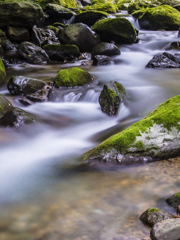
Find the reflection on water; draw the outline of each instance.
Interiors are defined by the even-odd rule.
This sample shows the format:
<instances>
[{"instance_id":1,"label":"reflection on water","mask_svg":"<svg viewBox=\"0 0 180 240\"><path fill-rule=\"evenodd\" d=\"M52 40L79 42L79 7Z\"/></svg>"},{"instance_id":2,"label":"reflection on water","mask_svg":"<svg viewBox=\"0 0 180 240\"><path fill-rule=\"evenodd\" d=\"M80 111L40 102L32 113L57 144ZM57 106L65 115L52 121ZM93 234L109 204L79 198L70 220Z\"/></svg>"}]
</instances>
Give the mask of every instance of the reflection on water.
<instances>
[{"instance_id":1,"label":"reflection on water","mask_svg":"<svg viewBox=\"0 0 180 240\"><path fill-rule=\"evenodd\" d=\"M99 240L126 240L149 239L149 228L142 225L138 216L149 207L160 207L165 210L173 212L166 204L164 200L167 196L179 191L179 158L137 166L117 167L107 166L112 170L101 169L88 171L73 169L74 163L88 150L110 135L122 130L142 118L149 111L153 110L156 105L171 97L179 94L180 84L179 77L180 69L161 70L145 69L146 64L154 54L161 52L168 43L177 40L177 31L140 31L139 36L140 40L138 44L126 45L119 45L122 54L114 58L116 64L102 67L82 66L81 67L93 74L100 83L96 86L90 86L86 88L80 88L56 90L56 98L50 102L39 103L25 107L14 97L9 94L5 85L0 88L0 93L4 95L15 105L33 113L38 123L18 130L0 129L0 207L1 211L0 218L0 239L5 240ZM110 117L102 113L98 101L98 97L105 83L111 80L117 81L123 84L127 92L127 100L122 104L116 117ZM66 67L78 66L82 63L78 60L76 63L36 66L29 65L26 69L22 65L12 66L7 73L6 82L13 75L23 75L48 81L53 80L59 70Z\"/></svg>"}]
</instances>

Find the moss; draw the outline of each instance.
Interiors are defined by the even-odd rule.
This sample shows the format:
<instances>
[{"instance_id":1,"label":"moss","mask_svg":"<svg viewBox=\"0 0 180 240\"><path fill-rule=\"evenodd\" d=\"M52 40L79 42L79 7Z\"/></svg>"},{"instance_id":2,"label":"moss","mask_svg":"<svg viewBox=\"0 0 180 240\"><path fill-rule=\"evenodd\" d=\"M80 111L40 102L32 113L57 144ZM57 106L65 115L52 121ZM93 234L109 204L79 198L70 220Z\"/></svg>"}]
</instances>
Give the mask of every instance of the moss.
<instances>
[{"instance_id":1,"label":"moss","mask_svg":"<svg viewBox=\"0 0 180 240\"><path fill-rule=\"evenodd\" d=\"M66 25L62 23L57 22L53 24L54 27L58 27L59 26L63 28L67 26Z\"/></svg>"},{"instance_id":2,"label":"moss","mask_svg":"<svg viewBox=\"0 0 180 240\"><path fill-rule=\"evenodd\" d=\"M77 86L82 86L88 83L92 82L93 78L89 73L79 68L75 67L72 67L74 68L60 70L56 77L54 81L56 87L60 87L62 86L66 87Z\"/></svg>"},{"instance_id":3,"label":"moss","mask_svg":"<svg viewBox=\"0 0 180 240\"><path fill-rule=\"evenodd\" d=\"M69 8L75 8L76 6L76 1L74 0L35 0L34 3L38 4L44 9L45 9L47 4L50 3L54 4L58 4L64 7Z\"/></svg>"},{"instance_id":4,"label":"moss","mask_svg":"<svg viewBox=\"0 0 180 240\"><path fill-rule=\"evenodd\" d=\"M147 8L142 10L136 11L132 14L135 17L139 19L140 23L140 24L146 21L147 21L151 24L154 29L160 29L173 30L177 30L179 29L180 21L180 12L172 7L167 5L162 5L164 6L160 6L152 8Z\"/></svg>"},{"instance_id":5,"label":"moss","mask_svg":"<svg viewBox=\"0 0 180 240\"><path fill-rule=\"evenodd\" d=\"M122 84L118 82L115 82L116 87L121 94L122 94L122 95L123 100L126 96L126 91Z\"/></svg>"},{"instance_id":6,"label":"moss","mask_svg":"<svg viewBox=\"0 0 180 240\"><path fill-rule=\"evenodd\" d=\"M114 15L117 11L118 10L116 5L115 5L111 3L103 3L105 4L101 3L103 4L95 4L90 6L86 6L82 9L81 10L85 11L89 10L93 10L106 12L109 13L114 13Z\"/></svg>"},{"instance_id":7,"label":"moss","mask_svg":"<svg viewBox=\"0 0 180 240\"><path fill-rule=\"evenodd\" d=\"M135 147L139 149L144 149L144 143L142 141L138 141L137 143L136 141Z\"/></svg>"},{"instance_id":8,"label":"moss","mask_svg":"<svg viewBox=\"0 0 180 240\"><path fill-rule=\"evenodd\" d=\"M117 93L113 90L109 88L108 87L108 92L111 98L116 98L117 97Z\"/></svg>"},{"instance_id":9,"label":"moss","mask_svg":"<svg viewBox=\"0 0 180 240\"><path fill-rule=\"evenodd\" d=\"M102 151L107 152L112 149L116 149L118 152L125 153L130 148L128 147L132 147L136 140L136 136L141 136L141 133L148 131L150 127L152 127L154 123L161 125L168 130L171 130L173 126L174 127L179 131L180 131L180 95L177 96L172 98L163 103L156 109L146 118L143 119L136 123L135 123L130 127L121 132L118 133L109 138L93 149L86 153L85 158L86 159L90 157L91 156L95 156L99 155Z\"/></svg>"},{"instance_id":10,"label":"moss","mask_svg":"<svg viewBox=\"0 0 180 240\"><path fill-rule=\"evenodd\" d=\"M6 74L4 65L1 59L0 57L0 84L1 82L4 78Z\"/></svg>"},{"instance_id":11,"label":"moss","mask_svg":"<svg viewBox=\"0 0 180 240\"><path fill-rule=\"evenodd\" d=\"M65 52L63 53L71 54L78 57L80 54L79 48L75 45L71 44L50 44L43 46L43 50L48 51Z\"/></svg>"},{"instance_id":12,"label":"moss","mask_svg":"<svg viewBox=\"0 0 180 240\"><path fill-rule=\"evenodd\" d=\"M52 29L50 30L55 31L53 32L57 35L59 31L59 29L54 26L49 25L47 28Z\"/></svg>"},{"instance_id":13,"label":"moss","mask_svg":"<svg viewBox=\"0 0 180 240\"><path fill-rule=\"evenodd\" d=\"M151 213L162 211L160 209L156 208L152 208L154 207L148 209L148 214L153 214Z\"/></svg>"},{"instance_id":14,"label":"moss","mask_svg":"<svg viewBox=\"0 0 180 240\"><path fill-rule=\"evenodd\" d=\"M180 200L180 192L179 192L175 194L174 197L179 198Z\"/></svg>"}]
</instances>

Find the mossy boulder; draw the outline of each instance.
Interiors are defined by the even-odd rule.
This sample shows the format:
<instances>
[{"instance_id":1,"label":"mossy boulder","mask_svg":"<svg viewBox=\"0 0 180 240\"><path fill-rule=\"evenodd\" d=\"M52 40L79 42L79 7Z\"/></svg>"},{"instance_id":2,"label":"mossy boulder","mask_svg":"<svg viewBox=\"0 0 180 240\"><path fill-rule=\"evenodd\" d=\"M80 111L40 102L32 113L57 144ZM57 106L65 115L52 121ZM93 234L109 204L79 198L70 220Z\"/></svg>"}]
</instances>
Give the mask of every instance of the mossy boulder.
<instances>
[{"instance_id":1,"label":"mossy boulder","mask_svg":"<svg viewBox=\"0 0 180 240\"><path fill-rule=\"evenodd\" d=\"M114 41L118 43L133 43L137 42L137 32L131 22L124 18L112 18L110 19L106 19L100 20L94 24L93 28L91 29L94 31L99 35L102 41L107 42Z\"/></svg>"},{"instance_id":2,"label":"mossy boulder","mask_svg":"<svg viewBox=\"0 0 180 240\"><path fill-rule=\"evenodd\" d=\"M64 44L72 44L76 45L79 49L80 51L85 52L90 52L94 46L100 43L100 38L86 25L82 23L76 23L68 26L61 30L58 36L59 41Z\"/></svg>"},{"instance_id":3,"label":"mossy boulder","mask_svg":"<svg viewBox=\"0 0 180 240\"><path fill-rule=\"evenodd\" d=\"M86 11L89 10L103 11L104 12L111 13L115 14L116 13L118 9L116 5L111 3L98 3L100 4L96 4L89 6L85 6L82 10Z\"/></svg>"},{"instance_id":4,"label":"mossy boulder","mask_svg":"<svg viewBox=\"0 0 180 240\"><path fill-rule=\"evenodd\" d=\"M121 83L111 81L107 84L105 84L101 93L99 97L99 101L101 108L101 110L105 113L110 116L114 116L117 115L120 103L121 103L124 98L125 100L126 94L126 92L124 88Z\"/></svg>"},{"instance_id":5,"label":"mossy boulder","mask_svg":"<svg viewBox=\"0 0 180 240\"><path fill-rule=\"evenodd\" d=\"M172 207L176 209L177 209L177 208L180 204L180 192L177 193L166 199L166 202Z\"/></svg>"},{"instance_id":6,"label":"mossy boulder","mask_svg":"<svg viewBox=\"0 0 180 240\"><path fill-rule=\"evenodd\" d=\"M66 8L75 8L76 6L76 1L74 0L35 0L34 2L38 4L44 9L46 8L46 5L50 3L51 4L57 4L62 6Z\"/></svg>"},{"instance_id":7,"label":"mossy boulder","mask_svg":"<svg viewBox=\"0 0 180 240\"><path fill-rule=\"evenodd\" d=\"M149 161L162 159L166 159L172 157L179 156L180 148L179 141L180 143L180 95L172 98L163 103L156 109L147 117L134 124L128 128L121 132L120 132L109 138L99 145L85 154L84 161L89 162L107 161L111 161L115 163L131 163L139 161Z\"/></svg>"},{"instance_id":8,"label":"mossy boulder","mask_svg":"<svg viewBox=\"0 0 180 240\"><path fill-rule=\"evenodd\" d=\"M180 22L180 12L172 7L167 5L162 5L164 6L160 6L152 8L147 8L142 10L136 11L132 14L134 17L139 19L139 23L142 29L150 29L155 30L159 29L172 30L179 30Z\"/></svg>"},{"instance_id":9,"label":"mossy boulder","mask_svg":"<svg viewBox=\"0 0 180 240\"><path fill-rule=\"evenodd\" d=\"M1 59L0 57L0 86L1 84L2 83L4 78L6 75L6 73L4 65Z\"/></svg>"},{"instance_id":10,"label":"mossy boulder","mask_svg":"<svg viewBox=\"0 0 180 240\"><path fill-rule=\"evenodd\" d=\"M74 68L60 70L56 77L55 76L54 83L56 87L65 87L82 86L91 83L92 83L93 79L92 75L89 73L88 72L76 67L72 67Z\"/></svg>"},{"instance_id":11,"label":"mossy boulder","mask_svg":"<svg viewBox=\"0 0 180 240\"><path fill-rule=\"evenodd\" d=\"M95 24L95 22L96 22L102 18L107 18L109 14L104 12L98 11L88 10L90 11L83 12L79 14L76 15L74 19L74 23L76 23L80 22L85 24L89 26L91 26Z\"/></svg>"},{"instance_id":12,"label":"mossy boulder","mask_svg":"<svg viewBox=\"0 0 180 240\"><path fill-rule=\"evenodd\" d=\"M161 210L157 208L150 208L148 209L144 212L141 214L140 219L144 224L146 224L151 227L158 222L162 221L166 219L176 218L171 214L165 211Z\"/></svg>"},{"instance_id":13,"label":"mossy boulder","mask_svg":"<svg viewBox=\"0 0 180 240\"><path fill-rule=\"evenodd\" d=\"M120 55L120 49L115 45L111 43L109 43L103 42L99 44L94 47L91 52L92 58L96 55L104 55L109 56Z\"/></svg>"},{"instance_id":14,"label":"mossy boulder","mask_svg":"<svg viewBox=\"0 0 180 240\"><path fill-rule=\"evenodd\" d=\"M32 3L24 1L20 1L22 2L10 2L0 3L0 28L4 29L5 28L8 26L14 27L18 27L31 28L36 24L37 24L39 20L43 17L43 11L41 7L39 5Z\"/></svg>"},{"instance_id":15,"label":"mossy boulder","mask_svg":"<svg viewBox=\"0 0 180 240\"><path fill-rule=\"evenodd\" d=\"M11 41L14 41L20 43L24 41L29 41L29 37L30 38L28 30L24 28L18 27L10 27L10 25L7 29L7 35Z\"/></svg>"},{"instance_id":16,"label":"mossy boulder","mask_svg":"<svg viewBox=\"0 0 180 240\"><path fill-rule=\"evenodd\" d=\"M139 1L135 1L130 3L128 7L128 13L130 13L130 14L138 10L142 10L148 8L156 7L160 4L159 3L155 3L155 0L154 2L152 1L150 2L145 0L141 0Z\"/></svg>"},{"instance_id":17,"label":"mossy boulder","mask_svg":"<svg viewBox=\"0 0 180 240\"><path fill-rule=\"evenodd\" d=\"M46 5L46 13L52 18L57 18L70 19L75 13L69 9L68 9L57 4L50 4L50 3Z\"/></svg>"},{"instance_id":18,"label":"mossy boulder","mask_svg":"<svg viewBox=\"0 0 180 240\"><path fill-rule=\"evenodd\" d=\"M77 46L68 44L49 44L51 45L47 45L43 46L43 48L46 52L51 60L60 61L69 60L73 60L74 58L78 58L80 56L80 52Z\"/></svg>"},{"instance_id":19,"label":"mossy boulder","mask_svg":"<svg viewBox=\"0 0 180 240\"><path fill-rule=\"evenodd\" d=\"M10 110L13 106L8 99L7 99L2 95L0 93L0 118L9 110Z\"/></svg>"}]
</instances>

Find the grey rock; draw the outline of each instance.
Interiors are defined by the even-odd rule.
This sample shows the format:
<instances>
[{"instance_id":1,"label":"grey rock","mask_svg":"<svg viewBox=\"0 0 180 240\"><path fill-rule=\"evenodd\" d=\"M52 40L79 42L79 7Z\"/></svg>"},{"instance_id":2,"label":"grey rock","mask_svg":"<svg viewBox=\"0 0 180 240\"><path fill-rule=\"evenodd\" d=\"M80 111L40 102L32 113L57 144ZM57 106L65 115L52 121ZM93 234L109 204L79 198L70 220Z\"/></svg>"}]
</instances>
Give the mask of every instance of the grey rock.
<instances>
[{"instance_id":1,"label":"grey rock","mask_svg":"<svg viewBox=\"0 0 180 240\"><path fill-rule=\"evenodd\" d=\"M46 13L52 18L57 18L70 19L74 14L75 16L75 13L69 9L57 4L53 4L49 3L46 6Z\"/></svg>"},{"instance_id":2,"label":"grey rock","mask_svg":"<svg viewBox=\"0 0 180 240\"><path fill-rule=\"evenodd\" d=\"M0 117L1 117L9 110L13 107L13 106L8 99L7 99L2 95L0 93Z\"/></svg>"},{"instance_id":3,"label":"grey rock","mask_svg":"<svg viewBox=\"0 0 180 240\"><path fill-rule=\"evenodd\" d=\"M1 44L3 51L12 51L17 50L16 47L17 46L10 41L11 40L5 39L3 40L2 40Z\"/></svg>"},{"instance_id":4,"label":"grey rock","mask_svg":"<svg viewBox=\"0 0 180 240\"><path fill-rule=\"evenodd\" d=\"M41 33L39 29L38 28L34 28L34 26L31 31L31 42L40 47L41 47L41 44L43 40L42 39Z\"/></svg>"},{"instance_id":5,"label":"grey rock","mask_svg":"<svg viewBox=\"0 0 180 240\"><path fill-rule=\"evenodd\" d=\"M103 55L95 55L93 58L93 65L96 66L110 65L112 63L111 59L107 56Z\"/></svg>"},{"instance_id":6,"label":"grey rock","mask_svg":"<svg viewBox=\"0 0 180 240\"><path fill-rule=\"evenodd\" d=\"M118 55L122 54L120 53L120 49L115 45L111 43L101 42L103 43L101 43L97 45L93 48L91 54L93 59L93 56L98 55L104 55L109 56Z\"/></svg>"},{"instance_id":7,"label":"grey rock","mask_svg":"<svg viewBox=\"0 0 180 240\"><path fill-rule=\"evenodd\" d=\"M166 202L172 207L176 209L177 209L177 208L180 204L180 192L179 192L175 194L166 199Z\"/></svg>"},{"instance_id":8,"label":"grey rock","mask_svg":"<svg viewBox=\"0 0 180 240\"><path fill-rule=\"evenodd\" d=\"M20 43L24 41L29 41L29 37L30 38L28 30L24 28L18 27L8 27L7 30L7 36L8 36L10 40Z\"/></svg>"}]
</instances>

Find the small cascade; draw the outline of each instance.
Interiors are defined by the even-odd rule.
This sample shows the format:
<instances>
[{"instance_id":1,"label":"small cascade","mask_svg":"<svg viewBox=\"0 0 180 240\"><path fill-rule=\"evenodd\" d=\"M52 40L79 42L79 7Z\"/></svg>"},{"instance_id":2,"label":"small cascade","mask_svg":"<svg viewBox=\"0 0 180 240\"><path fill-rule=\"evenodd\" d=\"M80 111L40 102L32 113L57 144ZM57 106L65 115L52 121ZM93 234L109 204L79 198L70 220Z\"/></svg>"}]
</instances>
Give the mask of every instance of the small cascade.
<instances>
[{"instance_id":1,"label":"small cascade","mask_svg":"<svg viewBox=\"0 0 180 240\"><path fill-rule=\"evenodd\" d=\"M71 92L69 93L63 97L65 103L66 102L77 102L80 98L82 95L82 93L75 94L74 92Z\"/></svg>"},{"instance_id":2,"label":"small cascade","mask_svg":"<svg viewBox=\"0 0 180 240\"><path fill-rule=\"evenodd\" d=\"M140 30L139 20L134 18L132 15L128 15L130 16L124 17L131 22L135 28L135 29Z\"/></svg>"},{"instance_id":3,"label":"small cascade","mask_svg":"<svg viewBox=\"0 0 180 240\"><path fill-rule=\"evenodd\" d=\"M73 23L75 16L72 16L71 18L65 21L64 19L64 24L69 25Z\"/></svg>"},{"instance_id":4,"label":"small cascade","mask_svg":"<svg viewBox=\"0 0 180 240\"><path fill-rule=\"evenodd\" d=\"M98 100L100 92L96 92L92 89L88 91L87 92L84 97L83 100L83 101L88 102L98 102Z\"/></svg>"}]
</instances>

